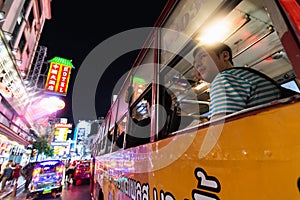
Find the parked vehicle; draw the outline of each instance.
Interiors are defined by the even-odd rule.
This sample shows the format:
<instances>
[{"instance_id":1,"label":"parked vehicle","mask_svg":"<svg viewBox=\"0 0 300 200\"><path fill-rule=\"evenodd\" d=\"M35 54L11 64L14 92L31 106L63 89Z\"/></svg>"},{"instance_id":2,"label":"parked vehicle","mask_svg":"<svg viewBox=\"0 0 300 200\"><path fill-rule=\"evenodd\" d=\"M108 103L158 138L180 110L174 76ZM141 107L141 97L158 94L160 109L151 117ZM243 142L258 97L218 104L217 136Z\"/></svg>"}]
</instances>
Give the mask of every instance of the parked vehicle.
<instances>
[{"instance_id":1,"label":"parked vehicle","mask_svg":"<svg viewBox=\"0 0 300 200\"><path fill-rule=\"evenodd\" d=\"M50 194L55 198L61 195L62 189L62 181L64 165L62 161L58 160L45 160L47 161L42 161L37 163L34 168L32 181L31 183L30 192L30 196L35 198L43 195Z\"/></svg>"},{"instance_id":2,"label":"parked vehicle","mask_svg":"<svg viewBox=\"0 0 300 200\"><path fill-rule=\"evenodd\" d=\"M90 162L89 160L85 160L83 161L79 161L76 166L74 171L73 180L73 185L77 185L76 184L78 180L82 180L89 181L90 179L91 170L90 167Z\"/></svg>"}]
</instances>

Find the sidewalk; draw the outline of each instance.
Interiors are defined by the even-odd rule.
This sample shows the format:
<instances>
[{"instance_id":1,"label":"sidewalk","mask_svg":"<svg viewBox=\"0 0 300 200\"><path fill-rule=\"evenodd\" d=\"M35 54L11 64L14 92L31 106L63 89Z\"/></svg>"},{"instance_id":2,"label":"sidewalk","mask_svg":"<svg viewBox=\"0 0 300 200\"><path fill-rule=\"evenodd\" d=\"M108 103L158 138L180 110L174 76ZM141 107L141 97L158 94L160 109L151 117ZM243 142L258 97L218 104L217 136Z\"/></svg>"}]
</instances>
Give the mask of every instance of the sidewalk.
<instances>
[{"instance_id":1,"label":"sidewalk","mask_svg":"<svg viewBox=\"0 0 300 200\"><path fill-rule=\"evenodd\" d=\"M1 200L6 198L7 197L12 194L13 190L14 187L12 187L8 184L7 184L3 193L0 193L0 198ZM25 182L25 180L23 176L20 176L18 180L17 190L18 190L24 186ZM18 192L19 191L15 192L18 193Z\"/></svg>"}]
</instances>

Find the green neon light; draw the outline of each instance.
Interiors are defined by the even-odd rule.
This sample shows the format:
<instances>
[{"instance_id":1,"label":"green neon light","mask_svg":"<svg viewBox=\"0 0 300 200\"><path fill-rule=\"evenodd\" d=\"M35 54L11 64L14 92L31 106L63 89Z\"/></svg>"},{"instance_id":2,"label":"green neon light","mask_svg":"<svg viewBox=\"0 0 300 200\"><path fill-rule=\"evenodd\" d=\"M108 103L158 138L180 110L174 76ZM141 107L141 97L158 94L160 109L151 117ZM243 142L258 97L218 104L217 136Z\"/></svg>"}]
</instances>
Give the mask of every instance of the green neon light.
<instances>
[{"instance_id":1,"label":"green neon light","mask_svg":"<svg viewBox=\"0 0 300 200\"><path fill-rule=\"evenodd\" d=\"M53 58L50 60L50 62L54 62L65 66L73 67L73 65L71 61L72 60L69 60L64 58L58 57L57 56Z\"/></svg>"},{"instance_id":2,"label":"green neon light","mask_svg":"<svg viewBox=\"0 0 300 200\"><path fill-rule=\"evenodd\" d=\"M146 82L143 78L137 77L133 77L133 82L136 83L140 83L145 84Z\"/></svg>"}]
</instances>

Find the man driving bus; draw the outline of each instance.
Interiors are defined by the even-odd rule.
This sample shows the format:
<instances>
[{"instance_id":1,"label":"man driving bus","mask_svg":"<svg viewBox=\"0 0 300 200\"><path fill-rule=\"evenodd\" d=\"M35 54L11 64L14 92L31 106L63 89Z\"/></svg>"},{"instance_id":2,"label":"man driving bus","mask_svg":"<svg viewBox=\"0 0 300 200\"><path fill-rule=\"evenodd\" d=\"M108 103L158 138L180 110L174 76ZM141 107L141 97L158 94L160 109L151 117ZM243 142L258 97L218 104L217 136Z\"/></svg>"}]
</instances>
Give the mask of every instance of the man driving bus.
<instances>
[{"instance_id":1,"label":"man driving bus","mask_svg":"<svg viewBox=\"0 0 300 200\"><path fill-rule=\"evenodd\" d=\"M210 90L210 100L209 117L213 119L254 106L271 102L281 97L281 89L272 79L261 73L253 69L242 67L234 67L232 59L232 51L230 47L222 42L209 45L204 45L195 49L193 53L194 61L194 65L196 77L205 81L211 83Z\"/></svg>"}]
</instances>

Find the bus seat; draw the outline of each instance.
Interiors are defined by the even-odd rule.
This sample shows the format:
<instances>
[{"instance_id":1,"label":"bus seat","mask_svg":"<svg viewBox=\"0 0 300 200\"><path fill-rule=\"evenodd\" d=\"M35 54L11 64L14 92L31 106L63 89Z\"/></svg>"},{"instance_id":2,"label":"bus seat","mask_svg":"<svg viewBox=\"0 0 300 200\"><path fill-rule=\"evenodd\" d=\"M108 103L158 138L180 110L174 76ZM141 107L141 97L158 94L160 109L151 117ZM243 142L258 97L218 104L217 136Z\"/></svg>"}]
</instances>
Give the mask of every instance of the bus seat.
<instances>
[{"instance_id":1,"label":"bus seat","mask_svg":"<svg viewBox=\"0 0 300 200\"><path fill-rule=\"evenodd\" d=\"M151 120L150 117L140 120L139 121L133 118L131 124L131 130L130 132L126 134L126 147L124 148L128 148L137 146L150 142L150 137L151 131L150 124Z\"/></svg>"}]
</instances>

